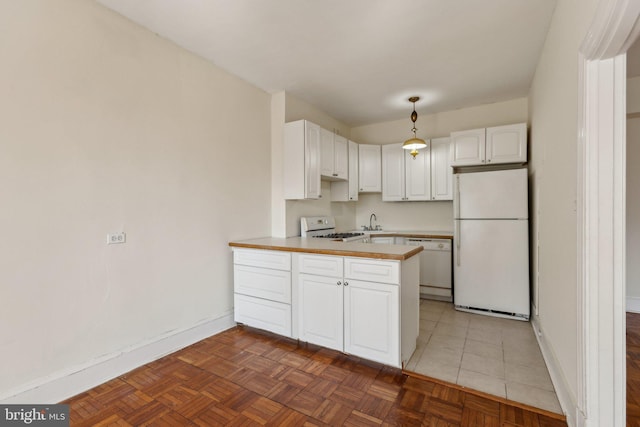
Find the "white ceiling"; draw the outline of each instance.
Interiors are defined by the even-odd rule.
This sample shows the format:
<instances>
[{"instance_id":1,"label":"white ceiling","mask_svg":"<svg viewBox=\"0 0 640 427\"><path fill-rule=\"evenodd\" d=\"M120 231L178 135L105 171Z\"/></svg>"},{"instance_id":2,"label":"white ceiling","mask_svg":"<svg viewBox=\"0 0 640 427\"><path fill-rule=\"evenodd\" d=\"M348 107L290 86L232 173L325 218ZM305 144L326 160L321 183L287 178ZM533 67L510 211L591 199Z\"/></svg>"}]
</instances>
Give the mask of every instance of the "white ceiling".
<instances>
[{"instance_id":1,"label":"white ceiling","mask_svg":"<svg viewBox=\"0 0 640 427\"><path fill-rule=\"evenodd\" d=\"M414 95L423 97L416 106L419 113L431 113L511 99L527 95L557 0L213 0L96 0L134 21L270 93L284 90L352 126L408 117L412 108L407 97Z\"/></svg>"}]
</instances>

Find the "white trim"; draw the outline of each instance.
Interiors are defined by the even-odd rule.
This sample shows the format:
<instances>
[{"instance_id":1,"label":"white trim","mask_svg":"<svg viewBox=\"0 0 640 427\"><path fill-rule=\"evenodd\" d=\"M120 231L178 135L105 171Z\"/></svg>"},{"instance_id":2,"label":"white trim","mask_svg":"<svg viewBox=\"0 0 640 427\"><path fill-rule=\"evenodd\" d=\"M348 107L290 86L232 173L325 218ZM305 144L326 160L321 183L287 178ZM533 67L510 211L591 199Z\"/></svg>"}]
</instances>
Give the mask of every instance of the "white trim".
<instances>
[{"instance_id":1,"label":"white trim","mask_svg":"<svg viewBox=\"0 0 640 427\"><path fill-rule=\"evenodd\" d=\"M625 319L624 314L625 296L625 119L626 51L639 33L640 2L624 0L601 0L593 22L581 46L579 58L578 159L577 193L578 309L578 379L576 421L578 426L602 426L621 427L626 424Z\"/></svg>"},{"instance_id":2,"label":"white trim","mask_svg":"<svg viewBox=\"0 0 640 427\"><path fill-rule=\"evenodd\" d=\"M627 298L626 296L626 312L639 313L640 313L640 297L632 297L628 296Z\"/></svg>"},{"instance_id":3,"label":"white trim","mask_svg":"<svg viewBox=\"0 0 640 427\"><path fill-rule=\"evenodd\" d=\"M109 354L79 366L75 366L34 381L18 389L13 390L0 397L0 401L4 404L48 404L62 401L119 376L136 368L208 337L235 326L233 319L233 311L228 311L219 317L205 320L188 328L168 332L151 340L136 345L115 353Z\"/></svg>"},{"instance_id":4,"label":"white trim","mask_svg":"<svg viewBox=\"0 0 640 427\"><path fill-rule=\"evenodd\" d=\"M531 320L531 325L540 348L548 371L552 381L559 402L567 421L568 426L576 426L575 411L566 409L572 409L576 407L575 397L572 393L557 359L540 328L537 317L533 316Z\"/></svg>"}]
</instances>

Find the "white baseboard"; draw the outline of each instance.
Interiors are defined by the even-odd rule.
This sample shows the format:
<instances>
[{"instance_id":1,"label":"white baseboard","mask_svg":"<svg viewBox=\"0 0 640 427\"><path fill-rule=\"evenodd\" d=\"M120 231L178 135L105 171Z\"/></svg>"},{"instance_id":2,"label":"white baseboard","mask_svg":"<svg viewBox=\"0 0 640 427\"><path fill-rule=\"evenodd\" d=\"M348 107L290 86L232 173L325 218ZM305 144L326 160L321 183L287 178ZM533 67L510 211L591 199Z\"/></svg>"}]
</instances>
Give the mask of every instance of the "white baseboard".
<instances>
[{"instance_id":1,"label":"white baseboard","mask_svg":"<svg viewBox=\"0 0 640 427\"><path fill-rule=\"evenodd\" d=\"M640 297L631 297L627 296L626 299L626 310L627 312L640 313Z\"/></svg>"},{"instance_id":2,"label":"white baseboard","mask_svg":"<svg viewBox=\"0 0 640 427\"><path fill-rule=\"evenodd\" d=\"M577 427L577 422L576 418L577 410L577 403L567 384L564 376L558 362L545 337L541 330L536 316L532 316L531 323L535 335L540 347L543 357L548 369L555 391L569 427Z\"/></svg>"},{"instance_id":3,"label":"white baseboard","mask_svg":"<svg viewBox=\"0 0 640 427\"><path fill-rule=\"evenodd\" d=\"M134 369L234 326L233 311L229 311L219 317L205 320L188 328L168 332L153 339L91 361L85 364L67 369L37 380L11 391L0 397L0 402L4 404L50 404L62 401L119 376Z\"/></svg>"}]
</instances>

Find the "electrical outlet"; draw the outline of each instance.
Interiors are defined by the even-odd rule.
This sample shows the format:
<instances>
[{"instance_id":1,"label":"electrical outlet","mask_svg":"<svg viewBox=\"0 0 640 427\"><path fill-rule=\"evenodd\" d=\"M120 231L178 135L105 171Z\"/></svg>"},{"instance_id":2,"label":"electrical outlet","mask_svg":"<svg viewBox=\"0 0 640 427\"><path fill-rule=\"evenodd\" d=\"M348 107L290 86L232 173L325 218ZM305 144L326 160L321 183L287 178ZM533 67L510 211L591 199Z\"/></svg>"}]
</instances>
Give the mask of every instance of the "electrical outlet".
<instances>
[{"instance_id":1,"label":"electrical outlet","mask_svg":"<svg viewBox=\"0 0 640 427\"><path fill-rule=\"evenodd\" d=\"M121 232L119 233L109 233L107 236L107 244L114 244L125 243L126 241L126 234L125 232Z\"/></svg>"}]
</instances>

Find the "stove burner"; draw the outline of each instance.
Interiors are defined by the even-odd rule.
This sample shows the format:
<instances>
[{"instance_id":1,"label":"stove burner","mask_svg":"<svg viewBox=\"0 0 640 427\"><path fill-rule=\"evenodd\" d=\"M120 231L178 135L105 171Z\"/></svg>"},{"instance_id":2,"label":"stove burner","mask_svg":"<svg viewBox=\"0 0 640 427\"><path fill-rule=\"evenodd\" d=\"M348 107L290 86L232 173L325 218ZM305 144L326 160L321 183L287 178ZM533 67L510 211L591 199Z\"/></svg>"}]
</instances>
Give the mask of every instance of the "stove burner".
<instances>
[{"instance_id":1,"label":"stove burner","mask_svg":"<svg viewBox=\"0 0 640 427\"><path fill-rule=\"evenodd\" d=\"M363 234L365 233L330 233L332 234L328 234L316 236L313 237L322 238L327 238L340 239L356 237L365 235Z\"/></svg>"}]
</instances>

